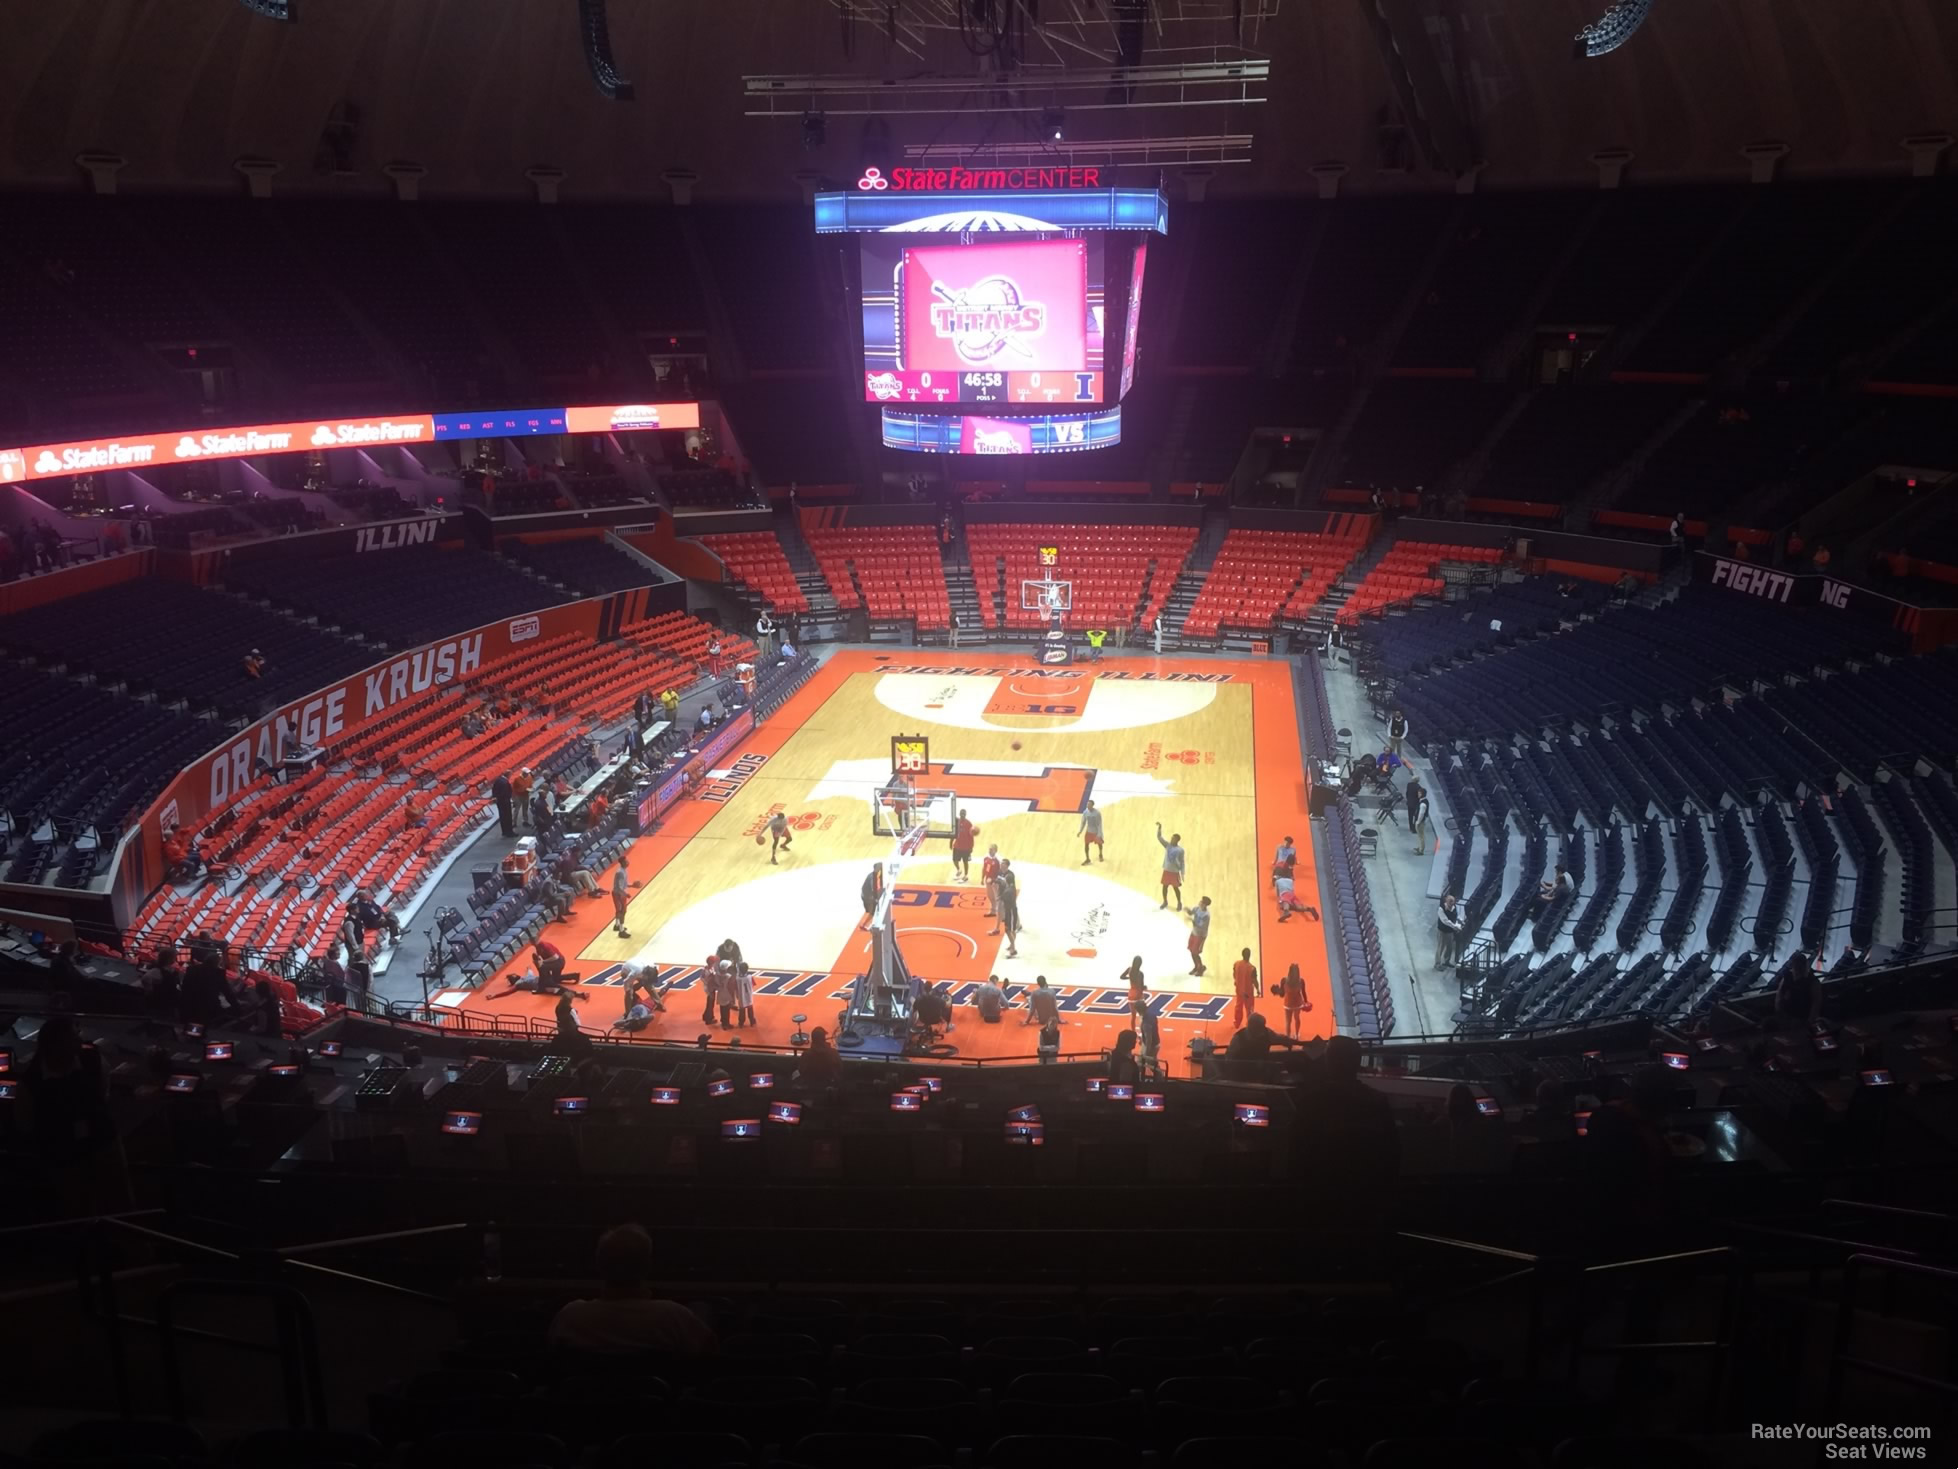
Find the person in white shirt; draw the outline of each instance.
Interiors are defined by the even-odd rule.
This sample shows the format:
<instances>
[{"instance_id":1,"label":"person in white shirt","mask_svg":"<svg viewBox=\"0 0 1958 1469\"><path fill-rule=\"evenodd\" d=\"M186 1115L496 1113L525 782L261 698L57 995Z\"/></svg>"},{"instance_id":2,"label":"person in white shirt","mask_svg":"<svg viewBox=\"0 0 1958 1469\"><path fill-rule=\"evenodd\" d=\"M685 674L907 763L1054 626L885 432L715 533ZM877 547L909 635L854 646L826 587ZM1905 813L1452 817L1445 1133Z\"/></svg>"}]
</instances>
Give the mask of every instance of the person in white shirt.
<instances>
[{"instance_id":1,"label":"person in white shirt","mask_svg":"<svg viewBox=\"0 0 1958 1469\"><path fill-rule=\"evenodd\" d=\"M1464 918L1455 895L1451 892L1445 892L1441 900L1437 916L1437 941L1433 968L1446 970L1458 962L1463 938Z\"/></svg>"}]
</instances>

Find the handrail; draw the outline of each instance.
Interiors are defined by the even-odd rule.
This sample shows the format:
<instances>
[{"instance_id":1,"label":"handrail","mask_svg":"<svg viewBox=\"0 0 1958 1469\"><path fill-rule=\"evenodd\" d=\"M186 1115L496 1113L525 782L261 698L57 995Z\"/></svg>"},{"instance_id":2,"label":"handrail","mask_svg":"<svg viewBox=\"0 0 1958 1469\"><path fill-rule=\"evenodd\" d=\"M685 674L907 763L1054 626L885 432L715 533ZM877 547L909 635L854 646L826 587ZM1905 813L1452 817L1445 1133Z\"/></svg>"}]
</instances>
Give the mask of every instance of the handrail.
<instances>
[{"instance_id":1,"label":"handrail","mask_svg":"<svg viewBox=\"0 0 1958 1469\"><path fill-rule=\"evenodd\" d=\"M4 1239L57 1230L69 1230L77 1226L97 1225L109 1221L166 1214L166 1210L160 1207L152 1207L106 1215L88 1215L24 1225L8 1226L0 1229L0 1239Z\"/></svg>"},{"instance_id":2,"label":"handrail","mask_svg":"<svg viewBox=\"0 0 1958 1469\"><path fill-rule=\"evenodd\" d=\"M349 1247L389 1242L402 1239L430 1236L464 1231L475 1227L465 1221L365 1235L340 1238L280 1248L271 1253L282 1259L291 1260L301 1255Z\"/></svg>"},{"instance_id":3,"label":"handrail","mask_svg":"<svg viewBox=\"0 0 1958 1469\"><path fill-rule=\"evenodd\" d=\"M1535 1254L1448 1237L1403 1230L1397 1232L1398 1237L1465 1251L1535 1264L1541 1263L1541 1257Z\"/></svg>"},{"instance_id":4,"label":"handrail","mask_svg":"<svg viewBox=\"0 0 1958 1469\"><path fill-rule=\"evenodd\" d=\"M1838 1297L1836 1318L1825 1390L1825 1405L1832 1412L1840 1403L1845 1367L1853 1367L1871 1374L1950 1395L1958 1395L1958 1382L1930 1377L1872 1359L1848 1356L1847 1351L1858 1310L1856 1284L1861 1267L1872 1266L1890 1272L1958 1283L1958 1270L1914 1261L1904 1261L1858 1253L1845 1262L1842 1289Z\"/></svg>"},{"instance_id":5,"label":"handrail","mask_svg":"<svg viewBox=\"0 0 1958 1469\"><path fill-rule=\"evenodd\" d=\"M130 1223L125 1220L111 1216L99 1221L148 1238L209 1255L233 1263L240 1263L245 1257L235 1253Z\"/></svg>"},{"instance_id":6,"label":"handrail","mask_svg":"<svg viewBox=\"0 0 1958 1469\"><path fill-rule=\"evenodd\" d=\"M1590 1265L1583 1268L1583 1273L1588 1275L1606 1272L1715 1256L1730 1256L1735 1253L1731 1246L1721 1245L1706 1248Z\"/></svg>"},{"instance_id":7,"label":"handrail","mask_svg":"<svg viewBox=\"0 0 1958 1469\"><path fill-rule=\"evenodd\" d=\"M1823 1207L1839 1207L1877 1213L1891 1214L1933 1220L1946 1223L1958 1222L1958 1216L1941 1212L1908 1208L1837 1198L1829 1198L1821 1201Z\"/></svg>"}]
</instances>

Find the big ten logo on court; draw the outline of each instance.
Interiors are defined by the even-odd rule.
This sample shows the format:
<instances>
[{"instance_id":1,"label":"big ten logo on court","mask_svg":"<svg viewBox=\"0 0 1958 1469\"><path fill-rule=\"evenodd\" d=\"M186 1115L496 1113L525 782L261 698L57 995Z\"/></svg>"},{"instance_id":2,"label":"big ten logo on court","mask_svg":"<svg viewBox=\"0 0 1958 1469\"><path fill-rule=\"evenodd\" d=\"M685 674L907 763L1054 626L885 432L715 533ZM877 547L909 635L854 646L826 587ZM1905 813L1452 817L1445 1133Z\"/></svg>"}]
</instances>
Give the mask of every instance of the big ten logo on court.
<instances>
[{"instance_id":1,"label":"big ten logo on court","mask_svg":"<svg viewBox=\"0 0 1958 1469\"><path fill-rule=\"evenodd\" d=\"M701 799L715 803L724 803L740 790L750 778L766 764L768 758L767 754L749 753L736 760L726 774L709 782L701 794Z\"/></svg>"},{"instance_id":2,"label":"big ten logo on court","mask_svg":"<svg viewBox=\"0 0 1958 1469\"><path fill-rule=\"evenodd\" d=\"M983 908L987 902L984 893L976 890L913 888L901 886L892 894L892 907L927 908L949 910Z\"/></svg>"}]
</instances>

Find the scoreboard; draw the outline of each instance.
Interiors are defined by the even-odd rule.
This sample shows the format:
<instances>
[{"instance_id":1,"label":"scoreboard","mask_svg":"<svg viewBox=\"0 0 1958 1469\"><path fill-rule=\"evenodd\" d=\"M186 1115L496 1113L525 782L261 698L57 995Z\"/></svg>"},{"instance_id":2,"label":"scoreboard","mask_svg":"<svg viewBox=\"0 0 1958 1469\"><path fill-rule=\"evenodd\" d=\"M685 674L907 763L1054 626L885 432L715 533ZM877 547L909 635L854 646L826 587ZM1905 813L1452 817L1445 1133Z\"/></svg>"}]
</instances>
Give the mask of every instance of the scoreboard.
<instances>
[{"instance_id":1,"label":"scoreboard","mask_svg":"<svg viewBox=\"0 0 1958 1469\"><path fill-rule=\"evenodd\" d=\"M864 388L866 401L953 405L958 404L1046 406L1101 403L1104 377L1102 371L971 371L866 369Z\"/></svg>"}]
</instances>

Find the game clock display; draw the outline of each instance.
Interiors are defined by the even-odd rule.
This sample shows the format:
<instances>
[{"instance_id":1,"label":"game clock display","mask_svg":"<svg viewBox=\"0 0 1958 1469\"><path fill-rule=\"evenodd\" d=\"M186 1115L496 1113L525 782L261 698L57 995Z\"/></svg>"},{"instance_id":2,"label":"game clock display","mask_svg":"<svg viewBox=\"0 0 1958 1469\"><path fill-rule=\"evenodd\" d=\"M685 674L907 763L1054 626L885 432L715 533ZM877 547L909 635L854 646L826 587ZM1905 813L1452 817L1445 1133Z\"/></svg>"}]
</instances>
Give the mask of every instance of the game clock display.
<instances>
[{"instance_id":1,"label":"game clock display","mask_svg":"<svg viewBox=\"0 0 1958 1469\"><path fill-rule=\"evenodd\" d=\"M948 371L941 369L865 369L864 396L868 402L899 402L924 405L986 404L1037 407L1100 404L1105 376L1099 371Z\"/></svg>"}]
</instances>

